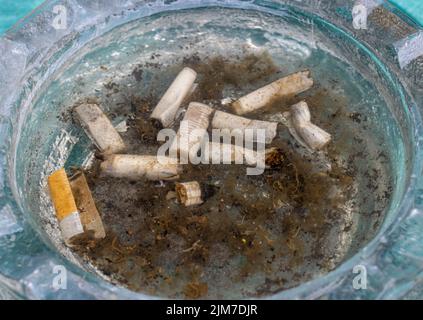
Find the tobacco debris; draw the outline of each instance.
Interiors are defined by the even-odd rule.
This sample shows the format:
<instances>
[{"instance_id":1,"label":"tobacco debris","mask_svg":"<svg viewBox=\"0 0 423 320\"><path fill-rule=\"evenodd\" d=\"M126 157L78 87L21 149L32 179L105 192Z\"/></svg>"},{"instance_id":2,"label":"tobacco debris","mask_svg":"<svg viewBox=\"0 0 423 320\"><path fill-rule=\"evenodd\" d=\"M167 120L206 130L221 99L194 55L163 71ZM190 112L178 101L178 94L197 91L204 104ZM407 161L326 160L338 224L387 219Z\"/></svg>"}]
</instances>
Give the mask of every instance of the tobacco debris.
<instances>
[{"instance_id":1,"label":"tobacco debris","mask_svg":"<svg viewBox=\"0 0 423 320\"><path fill-rule=\"evenodd\" d=\"M207 104L207 108L227 113L228 106L221 103L227 87L240 94L231 96L231 101L241 96L233 105L239 114L250 112L249 119L275 123L283 121L268 116L290 111L290 106L301 101L294 95L311 87L313 82L308 71L301 73L300 87L279 92L273 90L266 98L261 96L259 104L251 104L251 97L241 90L245 86L260 88L273 80L278 70L268 54L248 55L232 60L220 56L204 59L194 56L187 57L178 68L190 67L197 73L184 88L184 98L179 97L168 118L157 118L161 126L154 125L150 117L161 96L130 96L129 103L131 114L115 112L126 119L127 131L121 133L129 154L102 155L102 159L95 159L93 166L84 172L104 224L106 237L88 245L83 243L73 248L81 257L114 282L133 290L173 298L215 298L224 297L229 288L240 288L253 279L264 279L238 294L244 297L261 296L297 285L319 273L333 269L342 257L333 257L327 245L333 242L333 233L342 232L348 224L343 219L350 209L347 204L354 199L357 182L354 156L346 163L339 160L348 150L339 137L334 136L324 152L305 153L282 125L264 153L266 171L260 176L246 176L243 165L188 164L181 167L172 165L171 170L154 169L157 159L143 157L154 154L160 146L155 138L159 128L163 125L178 129L176 113L186 108L189 102L198 101ZM176 200L175 183L196 182L201 192L201 205L184 206ZM332 92L314 91L304 98L318 113L328 106L322 97L328 97L334 102L336 98ZM334 103L331 110L340 109L324 125L331 133L336 119L358 125L348 117L342 105ZM135 82L145 77L143 68L166 68L150 62L138 67L130 76ZM378 176L373 174L363 178L366 183L375 183ZM378 199L385 203L389 200L389 191L384 199ZM123 90L118 86L109 86L113 90ZM208 121L200 127L207 130ZM194 80L199 84L193 92Z\"/></svg>"}]
</instances>

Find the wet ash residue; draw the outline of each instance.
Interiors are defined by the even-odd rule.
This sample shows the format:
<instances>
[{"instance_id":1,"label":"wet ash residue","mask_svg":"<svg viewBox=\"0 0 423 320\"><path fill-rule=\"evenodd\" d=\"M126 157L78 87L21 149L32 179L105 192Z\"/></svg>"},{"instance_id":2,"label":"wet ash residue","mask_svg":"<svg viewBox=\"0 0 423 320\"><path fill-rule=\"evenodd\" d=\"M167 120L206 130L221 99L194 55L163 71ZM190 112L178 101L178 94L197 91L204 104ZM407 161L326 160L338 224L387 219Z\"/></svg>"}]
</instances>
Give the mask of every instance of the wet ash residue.
<instances>
[{"instance_id":1,"label":"wet ash residue","mask_svg":"<svg viewBox=\"0 0 423 320\"><path fill-rule=\"evenodd\" d=\"M175 188L175 182L130 181L101 176L98 170L99 159L86 173L96 203L106 228L107 236L104 240L75 248L76 252L115 282L134 290L157 295L181 298L214 298L260 296L294 286L332 269L347 256L362 215L381 214L390 197L390 185L377 182L385 173L387 158L382 151L375 156L367 150L364 132L367 119L360 113L349 113L344 99L317 84L315 89L302 96L308 103L316 123L334 136L333 142L324 153L310 154L297 144L285 127L279 125L279 135L271 145L281 149L280 163L258 176L247 176L244 165L186 165L179 181L197 180L207 191L207 200L200 206L184 207L171 195ZM129 78L135 82L143 82L148 70L179 69L183 66L190 66L199 73L199 86L190 100L208 103L215 108L232 112L220 104L220 99L229 95L238 96L284 75L267 53L257 55L246 55L235 60L216 57L206 60L195 55L185 58L179 66L166 67L150 62L135 67ZM140 95L130 94L116 82L109 82L104 85L107 95L123 95L121 106L108 113L109 118L125 118L129 129L121 134L128 147L128 154L155 154L160 145L156 138L159 128L148 119L161 94ZM265 110L247 117L263 119L275 112L286 111L291 103L300 101L299 96L270 104ZM369 228L369 235L377 229L377 223Z\"/></svg>"}]
</instances>

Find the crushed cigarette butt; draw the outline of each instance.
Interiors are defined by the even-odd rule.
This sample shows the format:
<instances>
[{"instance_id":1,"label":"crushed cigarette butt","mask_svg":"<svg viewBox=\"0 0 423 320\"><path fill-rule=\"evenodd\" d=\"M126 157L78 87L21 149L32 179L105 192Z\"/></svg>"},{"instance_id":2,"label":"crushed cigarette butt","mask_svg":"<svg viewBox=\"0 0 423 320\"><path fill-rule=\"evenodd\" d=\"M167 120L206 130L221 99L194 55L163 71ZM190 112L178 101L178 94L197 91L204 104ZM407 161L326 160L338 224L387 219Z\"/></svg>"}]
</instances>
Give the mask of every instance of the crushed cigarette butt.
<instances>
[{"instance_id":1,"label":"crushed cigarette butt","mask_svg":"<svg viewBox=\"0 0 423 320\"><path fill-rule=\"evenodd\" d=\"M105 238L106 234L100 215L97 209L93 198L86 179L84 173L81 171L77 171L69 180L70 184L78 210L80 214L81 222L84 228L84 231L88 233L92 232L95 239L100 239Z\"/></svg>"},{"instance_id":2,"label":"crushed cigarette butt","mask_svg":"<svg viewBox=\"0 0 423 320\"><path fill-rule=\"evenodd\" d=\"M288 118L289 128L290 132L299 143L306 146L309 150L320 150L329 143L331 139L331 135L322 129L311 122L311 118L308 105L304 100L290 107L290 114L286 114L286 118Z\"/></svg>"}]
</instances>

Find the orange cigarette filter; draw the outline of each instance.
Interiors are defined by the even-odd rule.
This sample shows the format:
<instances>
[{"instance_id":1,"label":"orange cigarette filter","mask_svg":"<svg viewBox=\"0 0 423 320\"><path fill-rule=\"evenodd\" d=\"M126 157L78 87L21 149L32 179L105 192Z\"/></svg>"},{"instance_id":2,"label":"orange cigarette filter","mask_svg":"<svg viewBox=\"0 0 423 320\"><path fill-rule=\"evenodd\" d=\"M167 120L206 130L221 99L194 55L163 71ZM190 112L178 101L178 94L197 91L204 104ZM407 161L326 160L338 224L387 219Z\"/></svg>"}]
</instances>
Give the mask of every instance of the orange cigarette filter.
<instances>
[{"instance_id":1,"label":"orange cigarette filter","mask_svg":"<svg viewBox=\"0 0 423 320\"><path fill-rule=\"evenodd\" d=\"M68 178L64 169L63 168L56 171L48 177L48 183L50 194L56 213L63 238L67 244L72 244L73 239L77 236L83 234L84 232L80 217Z\"/></svg>"},{"instance_id":2,"label":"orange cigarette filter","mask_svg":"<svg viewBox=\"0 0 423 320\"><path fill-rule=\"evenodd\" d=\"M63 168L56 171L48 177L48 183L52 200L56 211L56 215L59 221L61 221L68 216L78 211L75 200L72 193L71 187L66 174L65 170Z\"/></svg>"}]
</instances>

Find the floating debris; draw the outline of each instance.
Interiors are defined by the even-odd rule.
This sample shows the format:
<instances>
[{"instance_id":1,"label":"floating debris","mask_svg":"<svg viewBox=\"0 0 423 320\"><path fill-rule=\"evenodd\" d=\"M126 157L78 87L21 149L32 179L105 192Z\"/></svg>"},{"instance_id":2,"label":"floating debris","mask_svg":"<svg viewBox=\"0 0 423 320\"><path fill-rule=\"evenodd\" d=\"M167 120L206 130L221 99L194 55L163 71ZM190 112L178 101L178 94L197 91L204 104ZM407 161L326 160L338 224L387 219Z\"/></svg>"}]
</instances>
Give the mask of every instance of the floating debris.
<instances>
[{"instance_id":1,"label":"floating debris","mask_svg":"<svg viewBox=\"0 0 423 320\"><path fill-rule=\"evenodd\" d=\"M207 142L204 155L212 159L215 152L220 157L216 162L186 163L182 175L176 159L165 157L165 164L156 157L156 150L161 147L155 138L159 128L150 120L151 112L159 97L147 95L142 98L129 94L120 87L122 97L130 99L130 106L113 105L117 120L127 119L127 131L124 137L129 155L120 154L95 156L92 168L86 168L85 173L107 230L106 237L90 246L73 246L74 250L88 263L113 282L135 291L173 298L217 298L235 296L247 297L267 295L299 284L334 268L344 256L338 236L354 236L353 213L361 209L355 201L357 187L369 182L380 182L374 175L363 176L363 182L357 181L357 166L354 159L368 159L368 155L352 157L350 144L344 145L340 138L325 149L313 153L295 128L291 116L296 110L281 109L301 100L293 96L275 100L253 114L254 120L228 113L221 100L224 96L242 96L243 88L258 88L274 79L275 69L260 57L250 57L232 62L226 58L207 59L195 57L184 63L198 71L199 84L193 95L194 83L177 110L171 126L176 127L190 101L199 101L193 104L205 106L204 119L192 116L191 129L198 129L202 134L215 127L249 128L252 121L261 121L272 128L282 122L303 142L307 149L300 147L291 139L287 130L279 130L265 150L264 144L253 144L248 149L243 145ZM338 103L327 89L320 97L313 93L307 97L326 129L349 137L354 136L347 123L338 131L338 126L349 119L343 103ZM263 174L254 176L245 175L245 166L257 166L257 161L263 161ZM168 64L156 73L175 72L175 66ZM299 121L311 123L306 114L300 110ZM235 163L237 158L241 158L242 166L228 165ZM214 125L222 116L227 123ZM82 211L76 200L77 207L82 221ZM182 130L182 122L179 135L190 135ZM220 161L226 153L228 162ZM148 139L140 138L140 130ZM164 181L180 178L174 182Z\"/></svg>"},{"instance_id":2,"label":"floating debris","mask_svg":"<svg viewBox=\"0 0 423 320\"><path fill-rule=\"evenodd\" d=\"M184 293L186 298L191 299L197 299L207 294L208 290L208 286L207 283L199 282L191 282L186 285L184 289Z\"/></svg>"}]
</instances>

